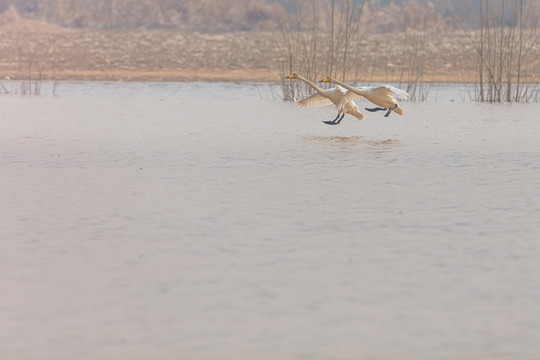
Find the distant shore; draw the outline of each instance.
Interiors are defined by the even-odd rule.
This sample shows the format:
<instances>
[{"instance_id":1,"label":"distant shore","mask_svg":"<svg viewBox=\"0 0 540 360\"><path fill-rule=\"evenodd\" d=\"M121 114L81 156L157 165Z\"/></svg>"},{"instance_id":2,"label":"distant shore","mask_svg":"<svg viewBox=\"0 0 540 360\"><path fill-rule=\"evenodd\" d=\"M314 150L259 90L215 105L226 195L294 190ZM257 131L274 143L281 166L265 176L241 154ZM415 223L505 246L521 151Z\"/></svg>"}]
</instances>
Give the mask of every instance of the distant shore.
<instances>
[{"instance_id":1,"label":"distant shore","mask_svg":"<svg viewBox=\"0 0 540 360\"><path fill-rule=\"evenodd\" d=\"M280 82L284 74L279 69L279 60L273 48L277 34L258 32L243 32L211 34L170 30L150 30L120 31L106 30L69 29L37 20L19 19L0 26L0 80L34 79L120 81L220 81L243 82ZM461 41L459 35L429 34L427 40L422 82L468 82L474 77L474 53L467 41ZM404 68L403 47L397 35L382 34L373 36L361 46L363 56L361 66L367 70L357 78L362 82L399 82L404 80L403 74L409 70Z\"/></svg>"},{"instance_id":2,"label":"distant shore","mask_svg":"<svg viewBox=\"0 0 540 360\"><path fill-rule=\"evenodd\" d=\"M267 73L247 70L239 72L231 71L172 71L131 70L102 69L104 70L75 70L48 72L44 70L41 74L43 80L74 81L107 81L160 82L160 81L167 82L274 82L280 80ZM19 77L8 72L0 72L0 81L5 80L26 80L24 76Z\"/></svg>"}]
</instances>

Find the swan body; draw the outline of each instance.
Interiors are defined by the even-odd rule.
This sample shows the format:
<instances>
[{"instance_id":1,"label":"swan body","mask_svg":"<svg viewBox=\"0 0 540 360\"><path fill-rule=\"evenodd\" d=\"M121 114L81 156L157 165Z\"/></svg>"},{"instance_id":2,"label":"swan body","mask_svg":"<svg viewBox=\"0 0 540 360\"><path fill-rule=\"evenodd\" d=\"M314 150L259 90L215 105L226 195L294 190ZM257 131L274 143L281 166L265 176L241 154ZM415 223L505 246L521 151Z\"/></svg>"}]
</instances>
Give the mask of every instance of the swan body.
<instances>
[{"instance_id":1,"label":"swan body","mask_svg":"<svg viewBox=\"0 0 540 360\"><path fill-rule=\"evenodd\" d=\"M324 90L315 84L299 74L293 73L286 77L290 79L297 79L306 83L317 92L298 102L299 107L322 107L334 104L335 108L339 115L332 121L325 122L326 124L333 125L339 124L346 113L356 117L360 121L364 119L364 115L359 110L358 106L354 103L353 99L345 99L345 97L349 92L339 85L334 88Z\"/></svg>"},{"instance_id":2,"label":"swan body","mask_svg":"<svg viewBox=\"0 0 540 360\"><path fill-rule=\"evenodd\" d=\"M399 105L398 100L408 100L409 97L407 92L390 85L386 85L375 87L366 87L356 88L340 81L329 77L327 77L320 81L324 82L333 83L339 85L348 90L342 100L344 102L362 98L362 97L383 109L380 110L388 110L387 115L392 111L400 115L404 114L403 110Z\"/></svg>"}]
</instances>

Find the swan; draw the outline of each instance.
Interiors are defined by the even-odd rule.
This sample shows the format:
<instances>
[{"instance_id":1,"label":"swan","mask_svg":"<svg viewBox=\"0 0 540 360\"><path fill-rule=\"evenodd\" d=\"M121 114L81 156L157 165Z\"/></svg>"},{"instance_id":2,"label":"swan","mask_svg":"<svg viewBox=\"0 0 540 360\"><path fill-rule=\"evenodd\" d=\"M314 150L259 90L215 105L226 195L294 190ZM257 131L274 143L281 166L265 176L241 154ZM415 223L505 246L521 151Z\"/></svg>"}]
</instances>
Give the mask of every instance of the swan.
<instances>
[{"instance_id":1,"label":"swan","mask_svg":"<svg viewBox=\"0 0 540 360\"><path fill-rule=\"evenodd\" d=\"M348 90L348 91L343 98L342 101L351 101L363 97L379 107L375 108L367 108L365 109L371 112L378 111L387 111L384 116L388 117L392 111L393 111L400 115L404 114L403 110L398 104L397 100L408 100L409 96L407 92L389 85L385 85L376 87L367 87L357 88L330 77L326 77L319 82L333 83L339 85Z\"/></svg>"},{"instance_id":2,"label":"swan","mask_svg":"<svg viewBox=\"0 0 540 360\"><path fill-rule=\"evenodd\" d=\"M338 113L337 117L331 121L322 121L326 124L331 125L339 125L346 113L356 117L361 121L364 119L364 115L359 110L358 106L351 99L345 100L344 98L348 92L340 86L338 85L334 88L326 90L323 89L318 86L304 77L296 73L293 73L284 78L302 80L317 92L298 102L299 107L322 107L334 104L335 108Z\"/></svg>"}]
</instances>

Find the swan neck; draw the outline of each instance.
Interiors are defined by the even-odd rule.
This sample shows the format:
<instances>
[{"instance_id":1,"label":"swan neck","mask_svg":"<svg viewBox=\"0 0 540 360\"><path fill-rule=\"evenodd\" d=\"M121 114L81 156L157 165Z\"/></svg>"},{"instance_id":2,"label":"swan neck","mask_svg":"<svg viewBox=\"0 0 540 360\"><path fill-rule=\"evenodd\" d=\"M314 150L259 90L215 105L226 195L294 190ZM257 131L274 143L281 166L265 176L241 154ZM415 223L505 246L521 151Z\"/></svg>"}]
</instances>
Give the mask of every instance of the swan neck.
<instances>
[{"instance_id":1,"label":"swan neck","mask_svg":"<svg viewBox=\"0 0 540 360\"><path fill-rule=\"evenodd\" d=\"M365 90L357 88L345 83L338 80L332 79L332 83L333 82L338 85L339 85L348 90L359 95L363 95L366 93Z\"/></svg>"},{"instance_id":2,"label":"swan neck","mask_svg":"<svg viewBox=\"0 0 540 360\"><path fill-rule=\"evenodd\" d=\"M309 80L300 75L297 75L298 79L302 80L303 81L311 87L316 91L319 93L320 93L324 90L323 89L319 87L315 84Z\"/></svg>"}]
</instances>

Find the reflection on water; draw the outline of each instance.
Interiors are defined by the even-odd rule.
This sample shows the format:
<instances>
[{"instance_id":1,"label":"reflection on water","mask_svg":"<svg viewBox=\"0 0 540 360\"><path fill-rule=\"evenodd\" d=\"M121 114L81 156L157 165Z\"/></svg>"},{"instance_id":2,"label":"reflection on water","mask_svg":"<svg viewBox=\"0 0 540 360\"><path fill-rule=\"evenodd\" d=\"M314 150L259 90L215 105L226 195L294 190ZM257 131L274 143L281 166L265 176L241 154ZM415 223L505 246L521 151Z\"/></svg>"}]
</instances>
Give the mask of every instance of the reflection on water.
<instances>
[{"instance_id":1,"label":"reflection on water","mask_svg":"<svg viewBox=\"0 0 540 360\"><path fill-rule=\"evenodd\" d=\"M383 153L388 152L397 147L402 145L401 141L395 139L377 140L366 139L364 136L308 136L304 137L304 141L324 144L337 145L343 150L353 149L356 150L360 148L363 150L369 151L373 153Z\"/></svg>"},{"instance_id":2,"label":"reflection on water","mask_svg":"<svg viewBox=\"0 0 540 360\"><path fill-rule=\"evenodd\" d=\"M332 115L333 109L299 109L292 104L259 99L254 86L221 84L141 84L61 83L58 97L0 97L1 193L0 239L4 250L0 253L0 350L5 359L332 359L418 359L489 359L534 359L540 352L540 243L540 188L539 105L459 104L448 101L403 104L407 117L367 115L363 122L347 118L337 127L320 123Z\"/></svg>"},{"instance_id":3,"label":"reflection on water","mask_svg":"<svg viewBox=\"0 0 540 360\"><path fill-rule=\"evenodd\" d=\"M368 145L374 147L386 148L390 148L393 146L401 145L401 141L392 139L380 140L374 140L366 139L362 136L307 136L304 139L307 141L313 141L313 142L342 144L361 145Z\"/></svg>"},{"instance_id":4,"label":"reflection on water","mask_svg":"<svg viewBox=\"0 0 540 360\"><path fill-rule=\"evenodd\" d=\"M383 159L388 162L393 162L397 160L397 156L389 157L387 155L392 153L392 151L403 145L401 141L396 139L390 139L380 140L368 139L363 136L306 136L302 139L306 142L320 145L322 144L331 146L339 152L332 151L328 156L335 158L339 158L341 162L345 162L351 160L355 162L359 160L353 155L358 152L363 152L373 156L372 160L378 160ZM350 158L343 158L343 153L348 153L354 156Z\"/></svg>"}]
</instances>

